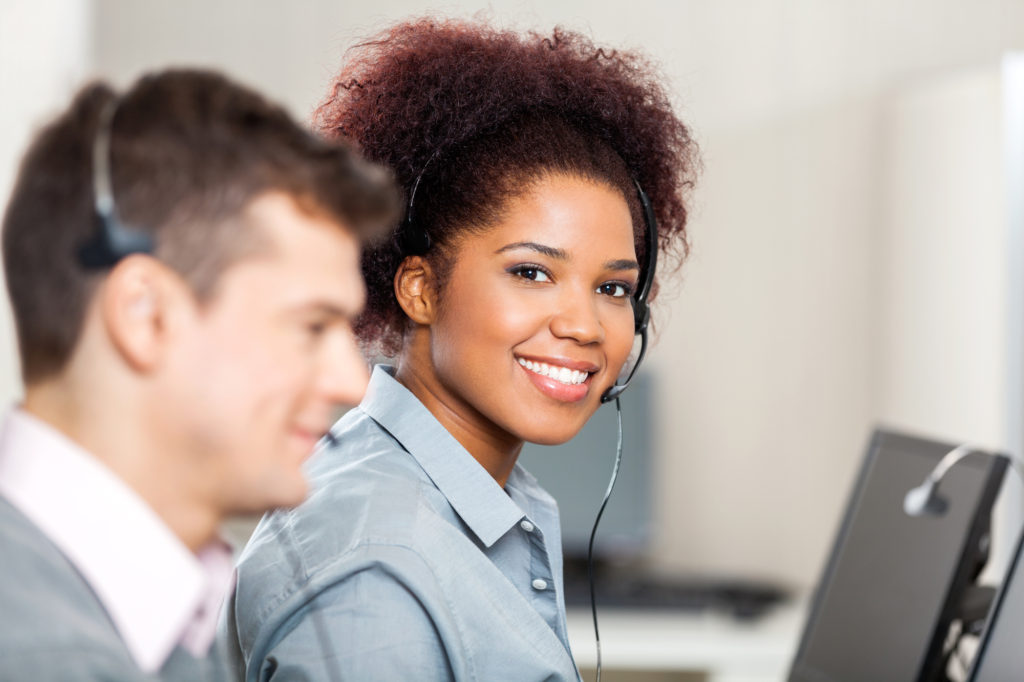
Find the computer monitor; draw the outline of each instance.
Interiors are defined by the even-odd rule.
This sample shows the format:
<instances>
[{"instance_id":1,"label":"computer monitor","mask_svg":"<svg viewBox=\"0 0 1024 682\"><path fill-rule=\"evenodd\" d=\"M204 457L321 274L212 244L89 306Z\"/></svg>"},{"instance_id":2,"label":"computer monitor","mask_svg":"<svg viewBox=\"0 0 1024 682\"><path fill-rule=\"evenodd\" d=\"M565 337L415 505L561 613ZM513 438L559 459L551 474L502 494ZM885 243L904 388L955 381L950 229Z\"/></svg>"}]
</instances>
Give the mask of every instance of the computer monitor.
<instances>
[{"instance_id":1,"label":"computer monitor","mask_svg":"<svg viewBox=\"0 0 1024 682\"><path fill-rule=\"evenodd\" d=\"M1011 564L991 610L968 677L968 682L1002 682L1019 679L1024 671L1024 557L1024 534L1022 534Z\"/></svg>"},{"instance_id":2,"label":"computer monitor","mask_svg":"<svg viewBox=\"0 0 1024 682\"><path fill-rule=\"evenodd\" d=\"M949 470L938 489L949 505L941 515L908 516L903 509L907 491L919 486L953 445L884 430L874 431L835 542L816 592L789 678L789 682L830 682L872 680L933 681L943 672L942 646L962 596L985 561L991 509L1007 466L1007 459L974 453Z\"/></svg>"},{"instance_id":3,"label":"computer monitor","mask_svg":"<svg viewBox=\"0 0 1024 682\"><path fill-rule=\"evenodd\" d=\"M564 553L568 559L585 557L593 523L608 484L614 460L617 438L616 408L613 401L600 407L576 437L564 444L556 446L524 445L519 461L559 503ZM643 554L648 548L651 535L652 499L651 467L653 418L651 413L653 383L651 375L641 369L621 398L623 429L623 460L614 492L602 517L595 543L595 556L600 559L632 558Z\"/></svg>"}]
</instances>

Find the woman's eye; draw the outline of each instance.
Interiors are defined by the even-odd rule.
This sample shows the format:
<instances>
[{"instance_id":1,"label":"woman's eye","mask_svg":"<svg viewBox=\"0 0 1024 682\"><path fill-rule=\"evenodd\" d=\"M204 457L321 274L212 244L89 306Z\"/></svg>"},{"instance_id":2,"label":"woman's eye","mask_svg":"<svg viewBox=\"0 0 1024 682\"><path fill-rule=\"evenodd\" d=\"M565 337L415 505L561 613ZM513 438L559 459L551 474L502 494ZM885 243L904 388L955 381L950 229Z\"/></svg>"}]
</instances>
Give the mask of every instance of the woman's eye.
<instances>
[{"instance_id":1,"label":"woman's eye","mask_svg":"<svg viewBox=\"0 0 1024 682\"><path fill-rule=\"evenodd\" d=\"M617 298L620 298L628 296L632 293L631 288L626 284L619 282L606 282L598 287L598 292L602 294Z\"/></svg>"},{"instance_id":2,"label":"woman's eye","mask_svg":"<svg viewBox=\"0 0 1024 682\"><path fill-rule=\"evenodd\" d=\"M550 277L541 267L527 265L513 267L510 271L515 276L532 281L541 282L551 281Z\"/></svg>"}]
</instances>

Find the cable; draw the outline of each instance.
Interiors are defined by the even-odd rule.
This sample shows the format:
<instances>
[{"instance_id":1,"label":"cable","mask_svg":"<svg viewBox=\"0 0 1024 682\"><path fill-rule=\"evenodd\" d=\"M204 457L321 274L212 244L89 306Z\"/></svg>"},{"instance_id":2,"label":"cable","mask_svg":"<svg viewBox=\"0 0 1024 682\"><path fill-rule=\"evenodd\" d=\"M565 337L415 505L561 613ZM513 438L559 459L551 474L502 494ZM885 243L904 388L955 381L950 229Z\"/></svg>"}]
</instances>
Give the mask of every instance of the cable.
<instances>
[{"instance_id":1,"label":"cable","mask_svg":"<svg viewBox=\"0 0 1024 682\"><path fill-rule=\"evenodd\" d=\"M587 560L591 607L594 626L597 658L596 665L596 682L601 682L601 649L595 593L595 586L593 566L593 554L594 542L598 526L615 484L621 464L623 437L621 407L620 400L616 396L615 401L617 416L618 433L616 455L610 480L594 522L588 546L588 556Z\"/></svg>"}]
</instances>

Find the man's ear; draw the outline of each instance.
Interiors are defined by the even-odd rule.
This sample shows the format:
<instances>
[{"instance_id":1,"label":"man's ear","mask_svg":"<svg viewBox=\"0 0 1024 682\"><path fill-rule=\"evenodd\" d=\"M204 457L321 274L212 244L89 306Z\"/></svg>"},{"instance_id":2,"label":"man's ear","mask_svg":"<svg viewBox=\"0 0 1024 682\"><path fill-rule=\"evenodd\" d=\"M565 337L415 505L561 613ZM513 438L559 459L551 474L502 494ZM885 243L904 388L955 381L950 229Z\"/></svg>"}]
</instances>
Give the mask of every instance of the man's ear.
<instances>
[{"instance_id":1,"label":"man's ear","mask_svg":"<svg viewBox=\"0 0 1024 682\"><path fill-rule=\"evenodd\" d=\"M146 372L156 367L162 358L170 333L169 324L175 303L182 293L179 289L187 285L156 259L143 255L133 255L125 258L115 265L102 284L98 293L101 317L109 339L126 362L138 371Z\"/></svg>"},{"instance_id":2,"label":"man's ear","mask_svg":"<svg viewBox=\"0 0 1024 682\"><path fill-rule=\"evenodd\" d=\"M417 324L428 325L434 321L437 307L436 290L436 282L432 268L426 259L421 256L407 256L400 265L394 277L394 288L397 300L408 317Z\"/></svg>"}]
</instances>

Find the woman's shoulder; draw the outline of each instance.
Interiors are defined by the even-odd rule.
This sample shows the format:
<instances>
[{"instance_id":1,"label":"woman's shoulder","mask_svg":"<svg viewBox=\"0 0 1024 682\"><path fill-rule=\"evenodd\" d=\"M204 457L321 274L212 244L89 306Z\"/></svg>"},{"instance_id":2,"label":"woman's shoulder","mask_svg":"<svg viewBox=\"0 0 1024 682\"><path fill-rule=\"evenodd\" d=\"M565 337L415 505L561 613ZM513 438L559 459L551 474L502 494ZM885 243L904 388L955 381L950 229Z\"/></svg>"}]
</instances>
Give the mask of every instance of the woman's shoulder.
<instances>
[{"instance_id":1,"label":"woman's shoulder","mask_svg":"<svg viewBox=\"0 0 1024 682\"><path fill-rule=\"evenodd\" d=\"M306 465L306 473L310 486L310 495L298 509L309 511L320 506L347 501L356 502L365 501L366 493L381 487L404 490L417 488L426 480L422 472L397 439L358 407L351 410L334 425Z\"/></svg>"},{"instance_id":2,"label":"woman's shoulder","mask_svg":"<svg viewBox=\"0 0 1024 682\"><path fill-rule=\"evenodd\" d=\"M340 464L332 468L329 475L322 476L304 503L293 509L282 509L264 515L238 559L237 568L236 605L240 631L259 623L274 621L314 595L368 571L420 575L430 575L421 554L428 551L420 531L431 506L422 500L430 493L422 480L403 466L388 462L386 458L367 457L352 465Z\"/></svg>"},{"instance_id":3,"label":"woman's shoulder","mask_svg":"<svg viewBox=\"0 0 1024 682\"><path fill-rule=\"evenodd\" d=\"M239 567L241 573L260 571L273 566L288 566L288 553L295 555L290 563L301 560L304 572L315 573L355 558L373 554L366 548L390 546L412 548L418 551L429 551L430 540L451 525L450 509L428 475L396 439L357 407L348 413L332 430L333 440L326 440L310 460L307 471L311 489L306 500L294 509L272 511L262 519L242 554Z\"/></svg>"}]
</instances>

